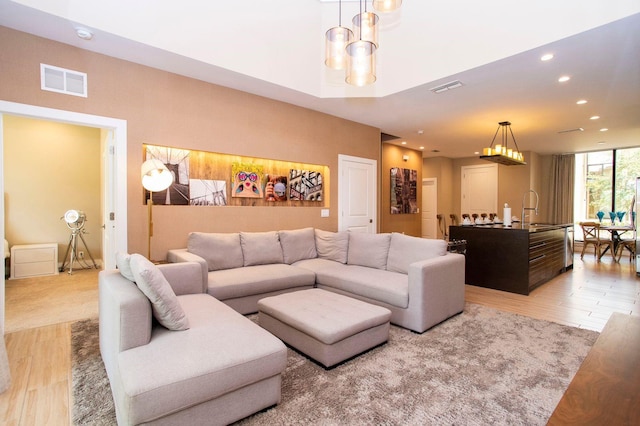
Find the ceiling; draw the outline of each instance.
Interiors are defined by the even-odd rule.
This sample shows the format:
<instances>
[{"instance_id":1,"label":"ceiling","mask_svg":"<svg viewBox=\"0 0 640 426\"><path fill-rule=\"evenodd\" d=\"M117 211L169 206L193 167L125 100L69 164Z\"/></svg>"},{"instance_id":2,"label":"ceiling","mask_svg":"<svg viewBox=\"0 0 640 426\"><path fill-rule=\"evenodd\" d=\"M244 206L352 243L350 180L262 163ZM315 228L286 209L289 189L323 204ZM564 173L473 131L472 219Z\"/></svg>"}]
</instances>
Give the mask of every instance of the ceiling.
<instances>
[{"instance_id":1,"label":"ceiling","mask_svg":"<svg viewBox=\"0 0 640 426\"><path fill-rule=\"evenodd\" d=\"M599 0L541 0L515 8L512 0L485 2L474 0L405 0L400 11L380 17L377 83L360 89L344 84L344 73L324 67L324 31L338 24L339 4L330 0L246 0L240 1L194 0L188 3L165 0L0 0L0 25L90 50L198 79L290 103L380 128L381 132L398 137L390 142L416 149L423 147L423 156L470 157L490 144L500 121L510 121L519 149L543 154L577 152L640 146L640 0L619 0L612 3ZM342 26L349 26L351 18L359 9L359 3L345 0L342 6ZM458 79L463 86L437 94L429 89ZM89 29L93 34L91 41L77 38L75 28ZM554 59L544 62L539 59L545 53L554 53ZM558 83L559 76L571 76L568 82ZM589 101L577 106L578 99Z\"/></svg>"}]
</instances>

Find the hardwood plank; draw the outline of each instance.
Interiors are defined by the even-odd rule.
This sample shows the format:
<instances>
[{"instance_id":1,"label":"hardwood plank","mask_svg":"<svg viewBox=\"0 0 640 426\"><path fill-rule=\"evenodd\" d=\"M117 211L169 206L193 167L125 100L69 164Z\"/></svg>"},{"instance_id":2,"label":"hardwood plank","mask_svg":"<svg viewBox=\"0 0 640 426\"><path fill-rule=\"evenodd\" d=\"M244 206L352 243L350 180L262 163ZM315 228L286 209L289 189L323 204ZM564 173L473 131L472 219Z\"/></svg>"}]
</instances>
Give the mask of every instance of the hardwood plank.
<instances>
[{"instance_id":1,"label":"hardwood plank","mask_svg":"<svg viewBox=\"0 0 640 426\"><path fill-rule=\"evenodd\" d=\"M640 425L640 368L640 317L614 313L573 379L548 422L549 425L565 425L569 424L592 425L614 424L625 425Z\"/></svg>"}]
</instances>

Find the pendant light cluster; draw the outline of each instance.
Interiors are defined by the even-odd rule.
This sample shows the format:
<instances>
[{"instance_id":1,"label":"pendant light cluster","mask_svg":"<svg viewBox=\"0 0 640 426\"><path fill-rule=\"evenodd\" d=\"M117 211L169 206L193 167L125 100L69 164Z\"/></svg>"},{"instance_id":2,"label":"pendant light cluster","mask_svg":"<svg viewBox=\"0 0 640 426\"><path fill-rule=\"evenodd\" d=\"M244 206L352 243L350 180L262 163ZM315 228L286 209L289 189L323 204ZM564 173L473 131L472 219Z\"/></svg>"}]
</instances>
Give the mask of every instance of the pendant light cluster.
<instances>
[{"instance_id":1,"label":"pendant light cluster","mask_svg":"<svg viewBox=\"0 0 640 426\"><path fill-rule=\"evenodd\" d=\"M353 30L342 26L341 17L342 7L339 1L339 26L331 28L326 32L325 55L325 63L329 68L337 70L346 70L346 76L345 81L349 84L357 86L363 86L374 83L376 79L376 72L375 53L378 47L378 24L379 18L375 13L366 11L366 1L360 0L360 13L353 17ZM402 5L402 0L373 0L373 8L382 12L389 12L397 9Z\"/></svg>"}]
</instances>

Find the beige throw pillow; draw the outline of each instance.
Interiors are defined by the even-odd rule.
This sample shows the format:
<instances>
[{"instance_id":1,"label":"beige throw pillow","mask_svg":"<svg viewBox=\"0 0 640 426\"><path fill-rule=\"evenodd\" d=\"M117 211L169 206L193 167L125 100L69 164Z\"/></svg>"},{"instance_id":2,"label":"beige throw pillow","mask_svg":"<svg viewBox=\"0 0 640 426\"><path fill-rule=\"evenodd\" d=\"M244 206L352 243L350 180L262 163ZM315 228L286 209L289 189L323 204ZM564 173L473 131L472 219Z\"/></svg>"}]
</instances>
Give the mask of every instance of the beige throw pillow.
<instances>
[{"instance_id":1,"label":"beige throw pillow","mask_svg":"<svg viewBox=\"0 0 640 426\"><path fill-rule=\"evenodd\" d=\"M283 254L279 239L279 234L273 230L268 232L241 232L240 235L241 246L244 259L244 266L249 266L267 264L279 264L283 263Z\"/></svg>"},{"instance_id":2,"label":"beige throw pillow","mask_svg":"<svg viewBox=\"0 0 640 426\"><path fill-rule=\"evenodd\" d=\"M446 241L437 239L428 239L405 235L398 233L392 233L386 270L408 274L409 264L416 262L447 254L447 245Z\"/></svg>"},{"instance_id":3,"label":"beige throw pillow","mask_svg":"<svg viewBox=\"0 0 640 426\"><path fill-rule=\"evenodd\" d=\"M131 281L135 283L135 279L132 272L130 265L130 255L126 253L116 252L116 266L122 276Z\"/></svg>"},{"instance_id":4,"label":"beige throw pillow","mask_svg":"<svg viewBox=\"0 0 640 426\"><path fill-rule=\"evenodd\" d=\"M243 255L240 243L240 233L211 233L193 232L188 235L187 250L191 253L195 254L206 260L209 271L238 268L243 266Z\"/></svg>"},{"instance_id":5,"label":"beige throw pillow","mask_svg":"<svg viewBox=\"0 0 640 426\"><path fill-rule=\"evenodd\" d=\"M387 260L391 235L389 234L373 234L358 232L349 232L348 264L363 266L380 269L386 269Z\"/></svg>"},{"instance_id":6,"label":"beige throw pillow","mask_svg":"<svg viewBox=\"0 0 640 426\"><path fill-rule=\"evenodd\" d=\"M316 258L317 256L314 228L305 228L303 229L280 231L278 232L283 253L284 263L291 264L300 260Z\"/></svg>"},{"instance_id":7,"label":"beige throw pillow","mask_svg":"<svg viewBox=\"0 0 640 426\"><path fill-rule=\"evenodd\" d=\"M318 257L335 261L342 263L347 263L348 248L349 242L349 234L346 232L333 232L315 229L315 240Z\"/></svg>"},{"instance_id":8,"label":"beige throw pillow","mask_svg":"<svg viewBox=\"0 0 640 426\"><path fill-rule=\"evenodd\" d=\"M153 314L160 324L169 329L174 331L185 330L189 328L189 323L185 313L179 303L178 299L170 285L160 270L152 263L144 257L138 254L132 254L130 262L131 268L136 283L138 287L147 297L151 302Z\"/></svg>"}]
</instances>

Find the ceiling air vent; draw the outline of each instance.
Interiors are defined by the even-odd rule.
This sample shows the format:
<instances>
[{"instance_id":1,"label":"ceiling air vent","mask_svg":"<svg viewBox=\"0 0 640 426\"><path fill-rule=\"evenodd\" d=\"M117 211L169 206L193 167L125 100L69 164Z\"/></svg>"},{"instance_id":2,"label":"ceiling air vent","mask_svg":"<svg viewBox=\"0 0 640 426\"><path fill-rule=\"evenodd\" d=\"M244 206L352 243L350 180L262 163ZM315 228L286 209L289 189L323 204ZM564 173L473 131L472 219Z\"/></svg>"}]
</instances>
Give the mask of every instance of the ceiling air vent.
<instances>
[{"instance_id":1,"label":"ceiling air vent","mask_svg":"<svg viewBox=\"0 0 640 426\"><path fill-rule=\"evenodd\" d=\"M87 74L76 71L65 69L45 64L41 64L41 89L44 90L67 94L75 96L87 97Z\"/></svg>"},{"instance_id":2,"label":"ceiling air vent","mask_svg":"<svg viewBox=\"0 0 640 426\"><path fill-rule=\"evenodd\" d=\"M455 80L432 88L429 90L435 93L440 93L457 88L464 86L462 82L458 80Z\"/></svg>"},{"instance_id":3,"label":"ceiling air vent","mask_svg":"<svg viewBox=\"0 0 640 426\"><path fill-rule=\"evenodd\" d=\"M583 128L579 127L581 128L576 128L563 130L556 132L559 134L575 132L579 132L584 131L584 128Z\"/></svg>"}]
</instances>

